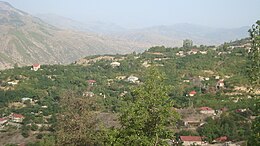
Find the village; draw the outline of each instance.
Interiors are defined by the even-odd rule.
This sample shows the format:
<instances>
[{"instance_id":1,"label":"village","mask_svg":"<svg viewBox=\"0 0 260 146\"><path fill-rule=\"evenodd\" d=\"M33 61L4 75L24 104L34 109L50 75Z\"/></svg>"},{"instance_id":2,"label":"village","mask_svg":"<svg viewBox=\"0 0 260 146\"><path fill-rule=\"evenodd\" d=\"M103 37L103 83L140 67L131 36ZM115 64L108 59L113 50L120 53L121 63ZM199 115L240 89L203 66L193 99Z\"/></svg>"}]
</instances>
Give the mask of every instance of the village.
<instances>
[{"instance_id":1,"label":"village","mask_svg":"<svg viewBox=\"0 0 260 146\"><path fill-rule=\"evenodd\" d=\"M243 57L243 51L250 49L247 44L238 46L227 46L224 50L222 45L220 47L208 46L194 47L191 40L185 40L182 48L175 48L155 47L148 50L141 54L134 54L114 56L112 55L87 57L76 62L67 68L57 65L51 66L36 64L26 67L18 69L18 72L9 72L9 76L5 73L1 73L1 92L8 92L7 95L14 91L23 90L20 85L26 85L33 93L21 92L19 97L10 96L13 100L9 99L4 105L6 105L5 110L1 110L0 121L0 127L1 134L7 133L11 126L19 129L29 126L36 125L36 130L49 131L55 122L51 120L56 114L58 104L57 99L59 95L55 93L63 88L71 89L72 88L80 90L82 96L99 99L103 107L103 113L108 112L116 113L119 109L121 100L130 96L130 89L138 85L142 85L144 80L142 72L151 66L155 66L166 72L167 80L176 88L171 92L175 94L171 97L176 102L173 108L181 115L175 130L177 133L183 131L189 131L194 134L188 135L180 135L170 142L174 145L182 144L186 146L193 145L202 145L231 146L240 145L241 141L236 140L228 135L219 135L208 140L204 135L199 135L196 131L206 125L209 118L213 120L221 119L222 115L230 112L244 116L246 124L255 118L255 116L250 105L255 101L246 86L237 81L239 77L243 80L243 76L238 76L234 70L230 69L229 64L223 65L223 60L236 61L229 58L233 57L235 59ZM37 132L33 134L27 128L25 136L35 135ZM213 56L215 57L210 62L208 59ZM194 60L198 62L189 62L189 59ZM241 105L244 101L248 101L247 104ZM199 64L196 67L193 63Z\"/></svg>"}]
</instances>

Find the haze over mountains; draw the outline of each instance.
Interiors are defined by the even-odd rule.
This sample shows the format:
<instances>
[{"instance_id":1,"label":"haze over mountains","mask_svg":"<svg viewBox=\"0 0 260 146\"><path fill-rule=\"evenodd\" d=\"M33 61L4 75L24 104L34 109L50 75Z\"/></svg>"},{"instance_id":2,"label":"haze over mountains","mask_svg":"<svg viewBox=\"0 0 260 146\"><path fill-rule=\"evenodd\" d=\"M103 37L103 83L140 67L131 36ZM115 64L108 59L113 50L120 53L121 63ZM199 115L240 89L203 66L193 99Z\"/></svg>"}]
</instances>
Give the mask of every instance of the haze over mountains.
<instances>
[{"instance_id":1,"label":"haze over mountains","mask_svg":"<svg viewBox=\"0 0 260 146\"><path fill-rule=\"evenodd\" d=\"M29 65L33 63L49 64L60 63L70 63L80 58L88 55L99 54L104 54L109 53L113 54L118 53L128 53L133 51L137 51L141 48L146 48L147 46L143 46L143 44L138 44L124 41L120 39L115 39L107 37L102 36L97 34L81 32L70 30L64 30L48 24L44 22L40 19L29 14L21 11L13 7L9 4L5 2L0 2L0 45L0 68L7 68L14 65L16 62L20 65Z\"/></svg>"},{"instance_id":2,"label":"haze over mountains","mask_svg":"<svg viewBox=\"0 0 260 146\"><path fill-rule=\"evenodd\" d=\"M248 35L247 31L250 27L244 27L233 29L229 29L213 28L189 24L178 24L170 26L158 26L140 29L127 29L114 24L98 23L85 23L76 21L71 19L50 14L46 15L39 15L36 17L13 7L9 4L5 2L0 2L0 69L11 67L16 63L19 65L30 65L34 63L46 64L69 63L89 55L102 54L129 53L135 51L139 52L156 45L175 46L179 46L182 44L182 40L188 38L193 40L195 44L205 44L216 45L224 42L241 38L249 36Z\"/></svg>"},{"instance_id":3,"label":"haze over mountains","mask_svg":"<svg viewBox=\"0 0 260 146\"><path fill-rule=\"evenodd\" d=\"M213 45L217 45L222 43L226 41L229 41L247 37L249 28L248 26L245 26L237 28L216 28L186 23L182 23L171 25L165 25L136 29L128 29L114 24L110 24L99 22L87 22L83 23L72 19L60 16L53 14L39 14L37 16L46 22L52 25L63 28L68 29L74 29L80 31L99 33L111 36L118 38L123 38L131 41L144 42L148 43L152 45L180 46L182 44L182 40L188 38L193 40L197 44Z\"/></svg>"}]
</instances>

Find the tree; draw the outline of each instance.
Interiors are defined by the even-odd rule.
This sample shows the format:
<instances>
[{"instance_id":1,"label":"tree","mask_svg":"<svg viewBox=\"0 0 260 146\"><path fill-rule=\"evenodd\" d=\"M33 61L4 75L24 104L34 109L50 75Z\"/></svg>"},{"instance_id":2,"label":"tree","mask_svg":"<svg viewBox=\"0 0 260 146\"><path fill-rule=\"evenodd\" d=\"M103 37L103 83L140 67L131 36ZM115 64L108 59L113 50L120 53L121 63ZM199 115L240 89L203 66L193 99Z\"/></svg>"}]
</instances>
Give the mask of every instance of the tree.
<instances>
[{"instance_id":1,"label":"tree","mask_svg":"<svg viewBox=\"0 0 260 146\"><path fill-rule=\"evenodd\" d=\"M58 124L56 134L57 141L57 145L62 145L66 146L67 145L74 146L89 145L93 145L94 142L95 144L95 139L94 133L96 126L97 123L95 111L93 109L95 108L96 104L95 100L91 98L85 97L81 97L72 92L69 92L65 95L64 95L60 102L61 107L61 111L58 116L57 121Z\"/></svg>"},{"instance_id":2,"label":"tree","mask_svg":"<svg viewBox=\"0 0 260 146\"><path fill-rule=\"evenodd\" d=\"M168 95L168 88L163 84L164 76L155 68L153 67L147 71L147 75L145 83L132 91L133 97L131 101L128 101L128 106L123 109L120 115L120 119L121 129L112 129L108 135L107 142L106 140L105 145L152 145L156 146L165 144L164 139L172 138L172 131L169 130L169 126L175 126L174 122L178 116L176 112L172 108L173 104L171 99L170 101Z\"/></svg>"},{"instance_id":3,"label":"tree","mask_svg":"<svg viewBox=\"0 0 260 146\"><path fill-rule=\"evenodd\" d=\"M253 86L259 88L260 86L260 20L258 20L252 27L249 31L252 45L251 43L251 48L248 54L249 60L249 74L250 80Z\"/></svg>"},{"instance_id":4,"label":"tree","mask_svg":"<svg viewBox=\"0 0 260 146\"><path fill-rule=\"evenodd\" d=\"M252 43L250 52L248 53L250 63L249 70L249 75L253 88L256 89L260 87L260 20L259 20L251 27L253 28L249 30ZM256 102L257 109L258 109L256 113L259 116L253 121L252 126L252 133L248 141L248 145L260 145L260 122L259 111L260 105L259 98L257 104Z\"/></svg>"}]
</instances>

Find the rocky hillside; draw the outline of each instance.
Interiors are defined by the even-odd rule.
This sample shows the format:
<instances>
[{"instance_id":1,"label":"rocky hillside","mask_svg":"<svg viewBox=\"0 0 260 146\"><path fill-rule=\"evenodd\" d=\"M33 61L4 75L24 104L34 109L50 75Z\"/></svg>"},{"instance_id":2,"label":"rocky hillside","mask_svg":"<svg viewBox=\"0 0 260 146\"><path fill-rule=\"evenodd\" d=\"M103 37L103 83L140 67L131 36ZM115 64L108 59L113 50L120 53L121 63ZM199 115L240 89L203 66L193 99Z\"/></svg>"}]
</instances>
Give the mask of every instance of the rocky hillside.
<instances>
[{"instance_id":1,"label":"rocky hillside","mask_svg":"<svg viewBox=\"0 0 260 146\"><path fill-rule=\"evenodd\" d=\"M13 7L9 4L5 2L0 2L0 69L13 67L16 63L20 66L34 63L47 64L54 64L59 63L63 64L72 62L84 56L96 54L106 54L127 53L135 51L140 51L144 48L148 47L148 45L144 43L136 43L127 41L120 39L115 39L92 33L86 33L74 31L65 30L57 28L48 24L44 22L40 19L29 14L19 10Z\"/></svg>"}]
</instances>

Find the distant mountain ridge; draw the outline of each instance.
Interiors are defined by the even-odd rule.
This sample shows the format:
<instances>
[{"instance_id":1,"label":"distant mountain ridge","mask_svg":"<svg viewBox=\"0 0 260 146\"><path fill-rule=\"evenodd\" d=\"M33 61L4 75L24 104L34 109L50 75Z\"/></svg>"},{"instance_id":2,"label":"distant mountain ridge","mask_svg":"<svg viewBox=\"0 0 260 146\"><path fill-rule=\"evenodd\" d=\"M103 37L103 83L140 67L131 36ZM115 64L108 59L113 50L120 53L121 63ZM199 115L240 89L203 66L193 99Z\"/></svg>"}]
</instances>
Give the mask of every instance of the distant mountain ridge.
<instances>
[{"instance_id":1,"label":"distant mountain ridge","mask_svg":"<svg viewBox=\"0 0 260 146\"><path fill-rule=\"evenodd\" d=\"M64 30L44 22L42 20L27 13L19 10L13 7L9 4L5 2L0 2L0 69L12 67L16 63L21 66L26 65L30 65L33 63L47 64L66 63L70 63L81 58L89 55L100 54L106 54L127 53L135 51L141 51L149 45L146 44L140 44L133 42L126 41L121 39L116 39L104 36L98 34L82 32L71 30Z\"/></svg>"},{"instance_id":2,"label":"distant mountain ridge","mask_svg":"<svg viewBox=\"0 0 260 146\"><path fill-rule=\"evenodd\" d=\"M41 19L15 8L6 2L0 2L0 69L9 68L17 64L20 66L29 65L34 63L47 64L55 64L59 63L64 64L73 62L81 58L89 55L116 54L116 53L123 54L133 52L133 51L140 52L152 46L182 46L182 39L192 39L195 44L199 44L214 45L223 43L223 42L247 37L247 31L249 27L245 27L234 29L218 29L195 25L189 24L178 24L170 26L158 26L140 29L128 29L112 24L108 24L100 22L88 23L83 23L67 18L54 15L50 19L48 15Z\"/></svg>"},{"instance_id":3,"label":"distant mountain ridge","mask_svg":"<svg viewBox=\"0 0 260 146\"><path fill-rule=\"evenodd\" d=\"M199 25L184 23L177 24L173 25L168 25L156 26L138 29L129 29L123 28L119 26L111 24L111 27L107 27L110 25L105 23L96 24L84 23L80 22L64 17L52 14L44 14L40 15L36 15L48 23L56 26L64 28L90 32L99 33L110 36L111 37L125 39L131 41L142 43L147 43L152 45L152 46L156 45L175 46L182 46L182 39L191 39L196 43L194 44L216 45L233 40L244 38L248 36L248 29L251 28L247 26L236 28L215 28Z\"/></svg>"}]
</instances>

